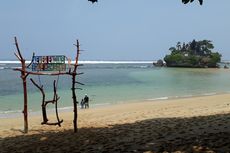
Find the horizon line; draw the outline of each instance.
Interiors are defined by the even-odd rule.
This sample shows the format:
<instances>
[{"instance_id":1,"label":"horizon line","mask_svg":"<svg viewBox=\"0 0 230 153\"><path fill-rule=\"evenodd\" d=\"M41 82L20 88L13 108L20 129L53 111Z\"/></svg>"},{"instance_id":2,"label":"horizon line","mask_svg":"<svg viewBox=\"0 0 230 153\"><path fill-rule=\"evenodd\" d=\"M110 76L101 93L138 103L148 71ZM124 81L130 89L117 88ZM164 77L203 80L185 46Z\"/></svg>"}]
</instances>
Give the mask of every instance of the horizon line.
<instances>
[{"instance_id":1,"label":"horizon line","mask_svg":"<svg viewBox=\"0 0 230 153\"><path fill-rule=\"evenodd\" d=\"M143 63L143 64L146 63L152 63L158 61L156 60L80 60L79 63L82 64L128 64ZM3 64L18 64L21 62L17 60L0 60L0 63ZM26 60L26 62L27 64L31 62L32 61ZM71 61L71 64L74 64L75 63L75 59L74 61ZM65 61L67 65L68 62L69 61Z\"/></svg>"}]
</instances>

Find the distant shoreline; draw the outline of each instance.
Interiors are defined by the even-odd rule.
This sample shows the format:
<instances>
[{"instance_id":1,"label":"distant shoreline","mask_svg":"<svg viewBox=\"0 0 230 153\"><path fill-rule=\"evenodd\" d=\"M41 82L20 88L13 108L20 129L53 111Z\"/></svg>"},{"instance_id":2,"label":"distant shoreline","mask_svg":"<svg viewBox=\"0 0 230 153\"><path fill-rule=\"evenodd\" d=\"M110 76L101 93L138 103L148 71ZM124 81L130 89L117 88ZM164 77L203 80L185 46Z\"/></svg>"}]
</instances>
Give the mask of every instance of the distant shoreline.
<instances>
[{"instance_id":1,"label":"distant shoreline","mask_svg":"<svg viewBox=\"0 0 230 153\"><path fill-rule=\"evenodd\" d=\"M152 61L148 60L82 60L84 61L79 61L80 64L152 64L157 62L157 60L150 60ZM5 64L20 64L20 61L14 60L0 60L0 65ZM230 64L230 60L224 60L219 63L221 64ZM31 62L30 60L26 60L26 62L27 64ZM76 61L71 61L71 64L74 64L75 62ZM67 63L68 63L68 61L64 61ZM186 66L185 68L187 68Z\"/></svg>"},{"instance_id":2,"label":"distant shoreline","mask_svg":"<svg viewBox=\"0 0 230 153\"><path fill-rule=\"evenodd\" d=\"M111 60L86 60L82 61L79 61L80 64L130 64L128 63L132 64L136 64L134 63L140 64L138 63L142 64L141 63L145 64L148 63L152 63L155 61L143 60L113 60L115 61ZM3 60L1 61L0 59L0 64L20 64L20 61L14 60ZM32 61L27 60L26 63L30 63ZM71 60L71 64L73 64L76 62L72 61ZM67 60L66 63L68 63Z\"/></svg>"}]
</instances>

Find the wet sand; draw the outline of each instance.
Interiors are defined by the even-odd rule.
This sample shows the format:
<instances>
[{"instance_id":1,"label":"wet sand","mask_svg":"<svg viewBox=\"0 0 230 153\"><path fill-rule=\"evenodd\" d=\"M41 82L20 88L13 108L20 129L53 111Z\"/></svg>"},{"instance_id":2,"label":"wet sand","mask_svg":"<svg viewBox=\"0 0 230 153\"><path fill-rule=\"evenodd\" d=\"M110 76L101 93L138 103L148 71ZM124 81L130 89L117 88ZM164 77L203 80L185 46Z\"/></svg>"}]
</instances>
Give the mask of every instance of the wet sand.
<instances>
[{"instance_id":1,"label":"wet sand","mask_svg":"<svg viewBox=\"0 0 230 153\"><path fill-rule=\"evenodd\" d=\"M57 153L66 152L94 152L98 153L119 152L123 153L126 152L172 152L230 152L230 94L218 95L167 100L151 101L142 101L135 103L121 104L110 106L88 109L79 111L78 129L78 133L73 133L73 127L72 123L73 115L72 111L60 113L60 118L64 120L62 127L54 126L41 125L41 116L29 116L29 134L24 134L21 132L23 128L23 117L6 119L1 119L0 126L0 153L17 152L53 152ZM53 117L49 117L50 121L56 119Z\"/></svg>"}]
</instances>

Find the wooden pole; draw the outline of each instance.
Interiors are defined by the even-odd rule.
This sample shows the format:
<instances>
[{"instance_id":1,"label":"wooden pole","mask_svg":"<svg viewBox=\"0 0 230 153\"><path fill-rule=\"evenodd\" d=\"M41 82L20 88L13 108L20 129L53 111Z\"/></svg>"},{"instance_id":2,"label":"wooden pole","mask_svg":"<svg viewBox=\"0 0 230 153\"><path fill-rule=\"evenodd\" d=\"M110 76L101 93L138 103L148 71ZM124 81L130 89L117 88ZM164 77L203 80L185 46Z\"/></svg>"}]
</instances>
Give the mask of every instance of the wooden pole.
<instances>
[{"instance_id":1,"label":"wooden pole","mask_svg":"<svg viewBox=\"0 0 230 153\"><path fill-rule=\"evenodd\" d=\"M21 53L19 47L17 40L16 36L15 38L14 36L15 44L17 49L17 53L15 53L15 56L20 60L22 69L21 70L21 78L23 82L23 86L24 100L24 108L22 112L24 115L24 132L27 133L28 133L28 106L27 102L28 104L27 93L27 86L26 79L28 75L26 72L26 68L25 59L23 58Z\"/></svg>"},{"instance_id":2,"label":"wooden pole","mask_svg":"<svg viewBox=\"0 0 230 153\"><path fill-rule=\"evenodd\" d=\"M44 124L48 122L48 120L46 110L46 105L45 98L46 100L45 95L45 93L43 89L43 86L39 86L32 78L30 78L31 82L39 89L42 94L42 103L41 107L42 105L42 110L43 122L40 124Z\"/></svg>"},{"instance_id":3,"label":"wooden pole","mask_svg":"<svg viewBox=\"0 0 230 153\"><path fill-rule=\"evenodd\" d=\"M77 130L77 116L78 118L77 109L77 102L75 90L76 89L75 86L76 75L74 73L72 76L72 93L73 101L74 111L73 109L74 113L74 120L73 118L74 131L76 134Z\"/></svg>"},{"instance_id":4,"label":"wooden pole","mask_svg":"<svg viewBox=\"0 0 230 153\"><path fill-rule=\"evenodd\" d=\"M24 116L24 132L27 133L28 133L28 105L27 92L27 88L26 75L24 71L22 71L21 75L23 82L23 86L24 100L24 108L23 112ZM23 70L25 70L25 62L23 62Z\"/></svg>"},{"instance_id":5,"label":"wooden pole","mask_svg":"<svg viewBox=\"0 0 230 153\"><path fill-rule=\"evenodd\" d=\"M59 118L57 106L58 101L60 98L59 96L58 98L57 92L57 88L56 81L55 79L53 83L53 87L54 93L53 100L46 100L45 101L46 97L42 84L40 87L32 78L30 79L35 86L39 89L42 94L42 110L43 122L40 124L54 125L58 125L60 127L62 122L64 121L59 119ZM55 123L51 123L47 122L49 121L47 117L46 106L50 103L56 104L55 105L55 109L57 120L57 122Z\"/></svg>"},{"instance_id":6,"label":"wooden pole","mask_svg":"<svg viewBox=\"0 0 230 153\"><path fill-rule=\"evenodd\" d=\"M80 47L79 42L77 39L77 43L76 45L74 44L77 48L77 53L75 61L74 69L72 73L72 95L73 101L74 111L73 109L74 113L74 117L73 121L74 127L74 131L76 134L77 130L77 120L78 116L77 111L77 101L75 89L77 88L75 87L76 81L76 77L77 73L76 73L78 65L78 61L80 52Z\"/></svg>"}]
</instances>

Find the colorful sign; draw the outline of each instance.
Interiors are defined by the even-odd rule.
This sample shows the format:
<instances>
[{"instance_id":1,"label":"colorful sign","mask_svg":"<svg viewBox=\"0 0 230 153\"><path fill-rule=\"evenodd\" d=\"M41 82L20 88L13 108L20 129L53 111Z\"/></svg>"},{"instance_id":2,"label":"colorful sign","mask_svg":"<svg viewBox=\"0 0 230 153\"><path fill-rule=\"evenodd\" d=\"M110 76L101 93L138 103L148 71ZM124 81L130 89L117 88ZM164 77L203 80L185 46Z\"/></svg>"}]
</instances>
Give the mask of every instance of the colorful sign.
<instances>
[{"instance_id":1,"label":"colorful sign","mask_svg":"<svg viewBox=\"0 0 230 153\"><path fill-rule=\"evenodd\" d=\"M65 57L64 55L58 55L54 56L34 56L32 64L32 71L64 71L66 70Z\"/></svg>"}]
</instances>

